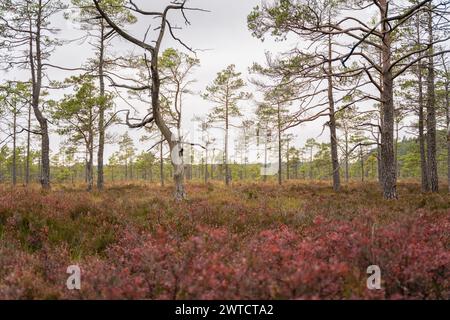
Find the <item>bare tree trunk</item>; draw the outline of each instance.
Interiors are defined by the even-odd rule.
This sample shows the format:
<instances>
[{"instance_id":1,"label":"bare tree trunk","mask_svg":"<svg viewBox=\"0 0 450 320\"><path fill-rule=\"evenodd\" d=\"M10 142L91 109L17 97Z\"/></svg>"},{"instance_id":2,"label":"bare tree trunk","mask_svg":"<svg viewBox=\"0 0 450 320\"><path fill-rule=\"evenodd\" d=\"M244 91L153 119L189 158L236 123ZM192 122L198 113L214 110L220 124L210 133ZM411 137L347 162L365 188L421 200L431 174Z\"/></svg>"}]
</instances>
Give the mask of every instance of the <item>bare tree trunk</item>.
<instances>
[{"instance_id":1,"label":"bare tree trunk","mask_svg":"<svg viewBox=\"0 0 450 320\"><path fill-rule=\"evenodd\" d=\"M382 187L382 178L381 161L381 156L380 139L380 132L378 132L377 139L377 176L378 182Z\"/></svg>"},{"instance_id":2,"label":"bare tree trunk","mask_svg":"<svg viewBox=\"0 0 450 320\"><path fill-rule=\"evenodd\" d=\"M383 82L382 91L382 121L381 144L381 159L383 174L382 180L383 186L384 199L397 199L397 181L394 150L394 112L393 89L393 77L391 67L391 62L392 54L391 50L392 42L389 23L386 21L382 23L382 32L384 35L382 42L382 78ZM380 4L381 16L383 20L386 19L387 15L388 5L386 0L380 0Z\"/></svg>"},{"instance_id":3,"label":"bare tree trunk","mask_svg":"<svg viewBox=\"0 0 450 320\"><path fill-rule=\"evenodd\" d=\"M98 132L99 130L99 141L97 157L97 188L102 191L104 187L104 157L105 135L105 101L103 101L99 109ZM105 46L104 42L105 34L105 29L104 20L101 18L100 50L99 55L99 76L100 96L103 100L105 96L104 68L104 54Z\"/></svg>"},{"instance_id":4,"label":"bare tree trunk","mask_svg":"<svg viewBox=\"0 0 450 320\"><path fill-rule=\"evenodd\" d=\"M267 173L268 157L267 148L268 150L267 143L267 133L266 136L264 148L264 172L263 181L266 182L267 180Z\"/></svg>"},{"instance_id":5,"label":"bare tree trunk","mask_svg":"<svg viewBox=\"0 0 450 320\"><path fill-rule=\"evenodd\" d=\"M400 177L400 171L398 155L398 150L399 132L399 121L396 120L395 123L395 147L394 149L395 163L397 171L397 177Z\"/></svg>"},{"instance_id":6,"label":"bare tree trunk","mask_svg":"<svg viewBox=\"0 0 450 320\"><path fill-rule=\"evenodd\" d=\"M204 174L205 184L208 183L209 174L208 169L208 150L206 145L205 154L205 170Z\"/></svg>"},{"instance_id":7,"label":"bare tree trunk","mask_svg":"<svg viewBox=\"0 0 450 320\"><path fill-rule=\"evenodd\" d=\"M361 170L361 181L364 182L364 176L365 171L364 166L363 149L362 144L360 147L360 154Z\"/></svg>"},{"instance_id":8,"label":"bare tree trunk","mask_svg":"<svg viewBox=\"0 0 450 320\"><path fill-rule=\"evenodd\" d=\"M17 157L16 153L17 135L17 109L15 105L14 104L13 115L13 146L12 165L12 182L15 187L17 183Z\"/></svg>"},{"instance_id":9,"label":"bare tree trunk","mask_svg":"<svg viewBox=\"0 0 450 320\"><path fill-rule=\"evenodd\" d=\"M224 155L225 175L225 182L227 186L229 186L231 178L230 173L228 161L228 157L229 137L229 108L228 101L227 101L225 106L226 110L225 119L225 146Z\"/></svg>"},{"instance_id":10,"label":"bare tree trunk","mask_svg":"<svg viewBox=\"0 0 450 320\"><path fill-rule=\"evenodd\" d=\"M330 133L331 155L333 175L333 188L336 193L340 190L340 170L338 154L338 145L336 128L335 109L335 103L333 94L332 63L332 39L330 34L328 37L328 76L327 74L328 82L328 93L330 121L329 122Z\"/></svg>"},{"instance_id":11,"label":"bare tree trunk","mask_svg":"<svg viewBox=\"0 0 450 320\"><path fill-rule=\"evenodd\" d=\"M160 147L160 183L163 188L165 184L164 173L164 167L163 150L163 143L161 140Z\"/></svg>"},{"instance_id":12,"label":"bare tree trunk","mask_svg":"<svg viewBox=\"0 0 450 320\"><path fill-rule=\"evenodd\" d=\"M277 115L278 135L278 181L279 185L282 185L282 137L281 118L281 114L280 105L278 102L277 109Z\"/></svg>"},{"instance_id":13,"label":"bare tree trunk","mask_svg":"<svg viewBox=\"0 0 450 320\"><path fill-rule=\"evenodd\" d=\"M345 176L346 182L348 185L349 181L349 148L348 133L346 129L345 136Z\"/></svg>"},{"instance_id":14,"label":"bare tree trunk","mask_svg":"<svg viewBox=\"0 0 450 320\"><path fill-rule=\"evenodd\" d=\"M151 88L152 92L152 106L153 116L157 125L160 130L163 137L168 142L171 156L171 160L174 172L173 173L173 177L175 185L175 189L174 196L177 201L182 200L186 198L186 191L184 185L184 164L182 160L183 158L183 148L179 141L180 137L174 138L173 134L167 126L160 112L160 102L159 98L160 90L160 80L158 68L158 50L152 54L151 68L152 84Z\"/></svg>"},{"instance_id":15,"label":"bare tree trunk","mask_svg":"<svg viewBox=\"0 0 450 320\"><path fill-rule=\"evenodd\" d=\"M286 179L289 180L290 180L290 159L289 152L290 148L289 143L289 139L287 140L287 144L286 161L287 161L286 164Z\"/></svg>"},{"instance_id":16,"label":"bare tree trunk","mask_svg":"<svg viewBox=\"0 0 450 320\"><path fill-rule=\"evenodd\" d=\"M420 61L417 66L418 86L418 123L420 156L421 176L421 186L423 192L429 192L430 188L428 177L427 167L426 145L425 141L424 124L425 120L424 118L423 83L423 71L422 62ZM416 29L418 37L417 39L418 45L421 45L420 28L420 16L418 16L416 24Z\"/></svg>"},{"instance_id":17,"label":"bare tree trunk","mask_svg":"<svg viewBox=\"0 0 450 320\"><path fill-rule=\"evenodd\" d=\"M438 192L439 187L438 182L437 163L436 154L437 150L436 141L436 129L435 88L435 83L434 58L430 57L428 61L428 85L427 89L428 93L427 106L427 139L428 171L430 186L432 192ZM430 10L428 20L428 31L430 44L433 40L433 28L432 13ZM433 46L431 45L429 50L429 54L433 54ZM431 10L431 5L429 5L429 9Z\"/></svg>"},{"instance_id":18,"label":"bare tree trunk","mask_svg":"<svg viewBox=\"0 0 450 320\"><path fill-rule=\"evenodd\" d=\"M87 189L89 192L93 190L94 183L94 179L93 175L94 167L93 161L94 153L93 147L94 139L92 131L91 133L90 131L89 136L88 152L87 171L87 185L88 183Z\"/></svg>"},{"instance_id":19,"label":"bare tree trunk","mask_svg":"<svg viewBox=\"0 0 450 320\"><path fill-rule=\"evenodd\" d=\"M26 185L29 185L30 181L30 163L31 157L30 153L31 137L31 104L28 109L28 113L27 140L26 162L26 166L25 181Z\"/></svg>"},{"instance_id":20,"label":"bare tree trunk","mask_svg":"<svg viewBox=\"0 0 450 320\"><path fill-rule=\"evenodd\" d=\"M50 189L50 145L48 127L48 122L39 108L39 103L42 86L42 66L41 37L42 9L42 0L38 0L38 14L36 18L36 27L35 36L30 38L30 48L29 53L32 78L32 106L36 117L40 125L41 141L41 176L40 178L43 189ZM31 26L32 22L30 20L30 33L33 33ZM34 52L33 42L35 42L36 48L36 52Z\"/></svg>"}]
</instances>

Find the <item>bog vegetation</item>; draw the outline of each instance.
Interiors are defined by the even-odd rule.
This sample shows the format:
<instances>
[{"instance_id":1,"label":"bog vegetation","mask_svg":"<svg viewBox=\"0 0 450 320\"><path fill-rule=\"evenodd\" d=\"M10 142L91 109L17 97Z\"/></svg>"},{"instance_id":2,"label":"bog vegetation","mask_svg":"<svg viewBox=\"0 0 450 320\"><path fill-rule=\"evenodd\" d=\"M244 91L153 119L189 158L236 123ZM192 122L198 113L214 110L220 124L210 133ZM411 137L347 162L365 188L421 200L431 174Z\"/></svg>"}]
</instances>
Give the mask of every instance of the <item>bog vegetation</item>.
<instances>
[{"instance_id":1,"label":"bog vegetation","mask_svg":"<svg viewBox=\"0 0 450 320\"><path fill-rule=\"evenodd\" d=\"M277 0L255 1L241 28L257 41L283 42L284 51L277 48L243 70L231 61L220 61L219 72L208 75L208 86L196 88L203 50L196 50L188 35L190 24L203 24L203 16L218 14L207 10L209 1L196 8L187 0L153 2L124 0L0 0L0 298L303 299L333 298L450 299L449 207L450 203L450 1L418 0L386 1ZM92 54L80 65L59 65L58 51L74 43ZM83 290L73 292L65 289L66 267L75 264L82 266ZM379 265L383 275L382 290L367 290L367 266ZM207 110L196 110L193 95L210 105ZM305 135L305 125L319 127L314 137ZM77 31L58 28L62 20L77 26ZM186 125L197 133L194 141L186 131ZM187 119L187 109L196 111L194 119Z\"/></svg>"},{"instance_id":2,"label":"bog vegetation","mask_svg":"<svg viewBox=\"0 0 450 320\"><path fill-rule=\"evenodd\" d=\"M404 196L397 202L381 201L373 182L363 186L355 183L345 187L338 198L326 183L288 183L281 187L274 183L256 184L237 184L231 192L221 184L189 184L190 200L183 202L172 202L171 187L135 183L116 185L101 193L89 193L77 187L55 187L51 194L43 194L35 188L2 189L0 205L0 298L19 299L89 298L98 299L150 298L155 299L347 299L353 298L408 299L448 299L450 295L449 271L450 259L450 222L449 218L450 200L446 194L417 195L418 185L414 183L401 183L399 188ZM82 290L69 291L65 286L67 265L78 264L82 269ZM366 290L367 270L368 265L379 265L382 271L382 290Z\"/></svg>"}]
</instances>

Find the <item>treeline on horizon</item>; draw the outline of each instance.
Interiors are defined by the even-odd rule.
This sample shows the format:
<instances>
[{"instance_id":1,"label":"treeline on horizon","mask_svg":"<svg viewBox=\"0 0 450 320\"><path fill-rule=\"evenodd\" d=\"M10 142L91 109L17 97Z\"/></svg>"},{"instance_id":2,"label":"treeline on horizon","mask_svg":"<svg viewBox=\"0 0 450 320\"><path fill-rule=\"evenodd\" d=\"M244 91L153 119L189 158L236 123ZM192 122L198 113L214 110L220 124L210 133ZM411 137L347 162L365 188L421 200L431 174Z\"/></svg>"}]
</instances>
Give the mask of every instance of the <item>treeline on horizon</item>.
<instances>
[{"instance_id":1,"label":"treeline on horizon","mask_svg":"<svg viewBox=\"0 0 450 320\"><path fill-rule=\"evenodd\" d=\"M123 182L146 182L164 185L172 180L173 173L169 158L161 158L145 152L128 155L118 150L109 160L105 168L105 180L107 184ZM310 139L308 144L302 149L290 147L289 152L285 147L282 168L282 180L315 180L330 181L332 177L330 159L330 143L318 143ZM39 183L40 179L40 170L39 155L36 151L31 154L29 178L27 180L27 167L26 146L19 146L16 151L16 168L13 170L13 156L10 148L4 145L0 152L0 183L14 183L18 184ZM348 175L347 180L346 159L342 161L344 167L341 178L346 182L353 181L378 181L378 173L377 150L370 147L364 147L357 151L349 158ZM405 137L397 143L398 175L400 179L411 179L419 181L421 175L420 170L420 151L418 139L413 137ZM86 161L78 160L59 153L52 158L52 180L58 183L71 184L87 183L87 174ZM194 182L224 181L224 164L218 162L205 164L204 154L193 149L193 163L185 165L186 180ZM249 163L235 161L230 164L232 181L259 182L278 180L278 174L270 176L261 174L264 170L264 163ZM448 173L447 139L446 132L441 130L438 134L438 175L444 180ZM311 160L311 146L313 151Z\"/></svg>"}]
</instances>

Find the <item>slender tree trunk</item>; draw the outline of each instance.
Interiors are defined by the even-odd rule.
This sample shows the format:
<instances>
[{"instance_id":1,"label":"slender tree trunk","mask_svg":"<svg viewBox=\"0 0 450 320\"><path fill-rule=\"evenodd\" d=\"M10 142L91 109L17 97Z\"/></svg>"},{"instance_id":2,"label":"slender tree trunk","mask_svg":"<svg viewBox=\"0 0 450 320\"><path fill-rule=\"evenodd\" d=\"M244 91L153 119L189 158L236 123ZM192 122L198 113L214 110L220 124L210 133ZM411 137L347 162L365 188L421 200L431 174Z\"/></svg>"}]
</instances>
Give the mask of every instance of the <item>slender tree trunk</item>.
<instances>
[{"instance_id":1,"label":"slender tree trunk","mask_svg":"<svg viewBox=\"0 0 450 320\"><path fill-rule=\"evenodd\" d=\"M391 67L391 63L392 53L391 49L392 45L392 38L389 23L386 21L382 23L382 32L384 35L382 42L382 78L383 82L381 98L382 102L382 120L381 147L381 159L383 174L382 180L383 186L384 199L397 199L397 181L394 148L394 111L393 88L393 79ZM381 16L384 21L388 15L388 5L386 0L380 0L380 4Z\"/></svg>"},{"instance_id":2,"label":"slender tree trunk","mask_svg":"<svg viewBox=\"0 0 450 320\"><path fill-rule=\"evenodd\" d=\"M264 172L263 181L266 182L267 180L267 172L268 158L268 154L267 149L268 151L267 142L267 132L266 134L265 144L264 151Z\"/></svg>"},{"instance_id":3,"label":"slender tree trunk","mask_svg":"<svg viewBox=\"0 0 450 320\"><path fill-rule=\"evenodd\" d=\"M279 185L282 185L282 137L281 118L281 112L280 105L278 102L277 109L277 116L278 136L278 181Z\"/></svg>"},{"instance_id":4,"label":"slender tree trunk","mask_svg":"<svg viewBox=\"0 0 450 320\"><path fill-rule=\"evenodd\" d=\"M398 155L398 150L399 132L399 121L395 121L395 146L394 151L395 159L395 163L397 171L397 177L400 177L400 169Z\"/></svg>"},{"instance_id":5,"label":"slender tree trunk","mask_svg":"<svg viewBox=\"0 0 450 320\"><path fill-rule=\"evenodd\" d=\"M175 185L175 190L174 195L175 199L179 201L185 199L187 195L184 185L184 165L182 160L183 158L183 148L178 140L181 138L174 139L174 136L166 124L161 114L159 94L160 94L160 85L161 83L159 75L158 62L158 51L154 51L152 57L151 65L152 85L152 106L153 116L158 127L162 135L169 145L173 170L173 177Z\"/></svg>"},{"instance_id":6,"label":"slender tree trunk","mask_svg":"<svg viewBox=\"0 0 450 320\"><path fill-rule=\"evenodd\" d=\"M15 187L17 183L17 157L16 153L17 135L17 111L16 106L14 106L13 113L13 146L12 165L12 182Z\"/></svg>"},{"instance_id":7,"label":"slender tree trunk","mask_svg":"<svg viewBox=\"0 0 450 320\"><path fill-rule=\"evenodd\" d=\"M328 81L328 89L329 111L329 115L330 119L329 123L330 133L331 155L332 166L333 174L333 188L336 193L340 190L340 170L338 154L338 145L336 128L335 109L335 103L333 94L332 63L332 39L330 34L328 40L328 73L327 77Z\"/></svg>"},{"instance_id":8,"label":"slender tree trunk","mask_svg":"<svg viewBox=\"0 0 450 320\"><path fill-rule=\"evenodd\" d=\"M430 189L429 180L428 180L426 147L424 127L425 120L424 113L423 85L423 69L421 61L417 64L418 90L418 122L419 140L420 156L421 178L421 186L423 192L428 192ZM417 42L420 46L422 42L421 40L420 19L420 15L419 15L416 22Z\"/></svg>"},{"instance_id":9,"label":"slender tree trunk","mask_svg":"<svg viewBox=\"0 0 450 320\"><path fill-rule=\"evenodd\" d=\"M93 175L94 167L93 161L94 153L93 147L94 139L93 134L94 133L90 132L89 137L89 142L87 147L88 149L87 173L87 185L88 183L87 189L90 193L93 189L94 183L94 179Z\"/></svg>"},{"instance_id":10,"label":"slender tree trunk","mask_svg":"<svg viewBox=\"0 0 450 320\"><path fill-rule=\"evenodd\" d=\"M290 151L289 139L287 140L287 144L286 161L287 161L286 168L286 176L287 180L290 180L290 160L289 149Z\"/></svg>"},{"instance_id":11,"label":"slender tree trunk","mask_svg":"<svg viewBox=\"0 0 450 320\"><path fill-rule=\"evenodd\" d=\"M206 146L205 153L205 170L204 174L205 184L208 183L209 174L208 169L208 146Z\"/></svg>"},{"instance_id":12,"label":"slender tree trunk","mask_svg":"<svg viewBox=\"0 0 450 320\"><path fill-rule=\"evenodd\" d=\"M160 183L163 188L165 184L164 173L164 167L163 150L163 142L161 142L160 145Z\"/></svg>"},{"instance_id":13,"label":"slender tree trunk","mask_svg":"<svg viewBox=\"0 0 450 320\"><path fill-rule=\"evenodd\" d=\"M348 185L349 181L349 145L348 136L348 132L349 131L345 130L345 176L346 182Z\"/></svg>"},{"instance_id":14,"label":"slender tree trunk","mask_svg":"<svg viewBox=\"0 0 450 320\"><path fill-rule=\"evenodd\" d=\"M225 175L225 182L227 186L229 186L231 178L229 169L228 158L229 137L229 108L228 101L227 101L225 106L226 110L225 119L225 150L224 155Z\"/></svg>"},{"instance_id":15,"label":"slender tree trunk","mask_svg":"<svg viewBox=\"0 0 450 320\"><path fill-rule=\"evenodd\" d=\"M27 130L28 128L27 135L27 143L26 160L25 181L26 185L29 185L30 181L30 165L31 157L30 153L31 137L31 104L28 109L28 121Z\"/></svg>"},{"instance_id":16,"label":"slender tree trunk","mask_svg":"<svg viewBox=\"0 0 450 320\"><path fill-rule=\"evenodd\" d=\"M363 149L361 144L360 149L360 154L361 170L361 181L364 182L364 173L365 171L364 166Z\"/></svg>"},{"instance_id":17,"label":"slender tree trunk","mask_svg":"<svg viewBox=\"0 0 450 320\"><path fill-rule=\"evenodd\" d=\"M437 154L436 137L436 117L435 100L436 102L435 93L435 83L434 58L430 57L428 61L428 78L427 97L428 95L427 104L427 140L428 170L431 192L438 192L439 187L438 182L437 163L436 152ZM433 28L432 13L430 10L428 20L428 31L430 44L433 40ZM431 44L428 54L432 54L434 50ZM431 10L431 3L428 8Z\"/></svg>"},{"instance_id":18,"label":"slender tree trunk","mask_svg":"<svg viewBox=\"0 0 450 320\"><path fill-rule=\"evenodd\" d=\"M30 46L29 55L31 68L32 82L32 105L35 115L40 126L41 140L41 176L40 178L43 189L50 189L50 146L48 126L48 122L39 108L41 90L42 88L42 66L41 37L42 11L42 0L38 0L38 13L35 19L36 26L35 35L34 37L30 37ZM30 21L30 35L33 31L31 25L34 21ZM36 52L34 52L34 42L36 47Z\"/></svg>"},{"instance_id":19,"label":"slender tree trunk","mask_svg":"<svg viewBox=\"0 0 450 320\"><path fill-rule=\"evenodd\" d=\"M104 63L105 45L104 41L105 35L105 29L104 20L100 19L100 24L101 29L100 38L99 65L98 69L99 73L99 82L100 96L102 99L102 103L99 109L99 118L98 123L99 141L97 157L97 188L102 191L104 187L104 157L105 135L105 101L103 101L105 96L104 68Z\"/></svg>"}]
</instances>

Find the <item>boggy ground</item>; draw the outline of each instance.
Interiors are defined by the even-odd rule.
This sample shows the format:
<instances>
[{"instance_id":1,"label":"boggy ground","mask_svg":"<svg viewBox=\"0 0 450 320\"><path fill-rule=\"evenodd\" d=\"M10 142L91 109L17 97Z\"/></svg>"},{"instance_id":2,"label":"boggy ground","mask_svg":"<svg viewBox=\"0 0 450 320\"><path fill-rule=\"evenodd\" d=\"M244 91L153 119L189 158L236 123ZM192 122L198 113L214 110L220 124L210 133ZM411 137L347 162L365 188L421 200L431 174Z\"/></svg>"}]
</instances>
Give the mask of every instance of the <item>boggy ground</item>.
<instances>
[{"instance_id":1,"label":"boggy ground","mask_svg":"<svg viewBox=\"0 0 450 320\"><path fill-rule=\"evenodd\" d=\"M326 183L290 182L281 187L275 184L245 183L226 188L220 184L188 184L189 200L181 203L173 202L170 186L163 189L157 185L123 184L110 186L105 192L88 194L80 187L56 186L50 193L43 193L36 187L28 189L0 185L0 299L132 299L137 298L160 299L325 299L450 299L450 196L444 194L422 195L418 184L402 182L399 186L400 199L396 201L383 201L376 183L353 184L336 195ZM81 290L70 291L66 287L68 265L79 265L81 269ZM370 264L381 267L382 290L368 290L366 284Z\"/></svg>"}]
</instances>

